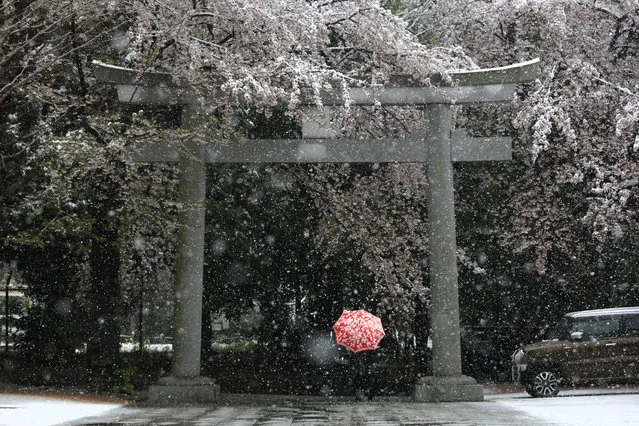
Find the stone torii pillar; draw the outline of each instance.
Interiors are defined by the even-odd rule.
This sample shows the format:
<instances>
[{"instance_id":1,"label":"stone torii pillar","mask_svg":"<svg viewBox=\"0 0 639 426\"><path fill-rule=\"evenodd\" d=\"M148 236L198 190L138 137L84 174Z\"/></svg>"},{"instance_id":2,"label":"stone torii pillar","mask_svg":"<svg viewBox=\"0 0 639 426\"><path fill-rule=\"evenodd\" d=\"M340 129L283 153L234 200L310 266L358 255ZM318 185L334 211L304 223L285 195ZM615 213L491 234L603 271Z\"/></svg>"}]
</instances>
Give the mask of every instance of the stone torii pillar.
<instances>
[{"instance_id":1,"label":"stone torii pillar","mask_svg":"<svg viewBox=\"0 0 639 426\"><path fill-rule=\"evenodd\" d=\"M451 73L455 85L434 87L383 87L371 89L357 88L350 89L349 98L357 105L401 105L424 106L426 113L425 132L405 139L334 139L316 124L304 123L303 139L243 140L223 144L190 142L181 147L147 143L138 145L131 153L133 161L148 162L180 162L180 200L184 206L180 219L182 229L179 238L177 262L172 371L170 376L162 379L149 389L150 399L158 401L191 402L216 400L218 391L211 379L200 376L200 365L204 238L205 163L250 163L359 162L372 163L395 162L426 162L429 185L429 216L430 280L433 310L431 316L433 355L433 376L423 377L414 387L413 398L419 402L458 401L483 401L483 389L474 379L461 375L461 351L460 342L453 176L452 163L458 161L494 161L511 159L511 141L507 138L473 138L452 132L452 105L511 101L519 83L532 81L538 75L539 59L499 68ZM94 62L97 81L117 85L119 100L124 103L147 104L180 104L184 106L183 126L193 122L201 112L195 97L188 89L177 87L169 74L152 73L138 75L137 71ZM340 105L342 101L329 92L323 99L324 105Z\"/></svg>"}]
</instances>

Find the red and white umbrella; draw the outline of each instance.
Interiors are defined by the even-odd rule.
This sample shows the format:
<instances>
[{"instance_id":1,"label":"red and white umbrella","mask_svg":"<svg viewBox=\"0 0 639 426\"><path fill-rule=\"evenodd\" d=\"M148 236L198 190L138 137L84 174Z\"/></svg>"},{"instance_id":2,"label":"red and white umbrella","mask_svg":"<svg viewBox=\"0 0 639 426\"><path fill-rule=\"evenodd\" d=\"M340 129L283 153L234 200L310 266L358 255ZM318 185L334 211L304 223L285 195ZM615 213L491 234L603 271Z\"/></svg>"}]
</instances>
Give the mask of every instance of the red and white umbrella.
<instances>
[{"instance_id":1,"label":"red and white umbrella","mask_svg":"<svg viewBox=\"0 0 639 426\"><path fill-rule=\"evenodd\" d=\"M374 350L378 348L379 343L385 335L380 318L364 310L357 310L353 311L344 311L333 327L336 337L337 344L345 347L356 353L367 350Z\"/></svg>"}]
</instances>

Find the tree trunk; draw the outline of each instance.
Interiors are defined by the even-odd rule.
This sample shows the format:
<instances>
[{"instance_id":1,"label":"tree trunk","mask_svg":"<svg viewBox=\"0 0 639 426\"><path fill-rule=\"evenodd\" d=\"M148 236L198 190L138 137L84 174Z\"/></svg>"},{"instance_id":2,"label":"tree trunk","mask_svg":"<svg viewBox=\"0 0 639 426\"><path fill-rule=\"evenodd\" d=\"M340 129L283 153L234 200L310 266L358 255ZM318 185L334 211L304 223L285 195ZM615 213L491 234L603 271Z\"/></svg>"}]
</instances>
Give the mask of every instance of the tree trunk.
<instances>
[{"instance_id":1,"label":"tree trunk","mask_svg":"<svg viewBox=\"0 0 639 426\"><path fill-rule=\"evenodd\" d=\"M114 185L106 191L102 208L96 207L92 229L92 234L94 239L90 256L91 278L91 287L89 291L90 320L91 334L87 346L87 358L89 374L99 387L110 387L116 383L116 369L119 362L119 343L121 306L120 281L119 273L120 265L120 257L118 243L117 210L116 206L117 192Z\"/></svg>"}]
</instances>

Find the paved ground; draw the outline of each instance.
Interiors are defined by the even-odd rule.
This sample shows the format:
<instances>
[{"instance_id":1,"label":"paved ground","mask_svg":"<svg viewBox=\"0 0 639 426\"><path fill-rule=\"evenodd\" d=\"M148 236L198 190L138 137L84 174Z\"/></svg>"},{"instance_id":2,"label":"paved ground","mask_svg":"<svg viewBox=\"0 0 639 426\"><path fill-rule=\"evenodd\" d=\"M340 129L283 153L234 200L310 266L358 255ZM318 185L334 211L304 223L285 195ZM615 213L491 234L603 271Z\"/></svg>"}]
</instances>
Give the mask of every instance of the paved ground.
<instances>
[{"instance_id":1,"label":"paved ground","mask_svg":"<svg viewBox=\"0 0 639 426\"><path fill-rule=\"evenodd\" d=\"M69 423L71 425L104 425L108 424L127 425L216 425L233 426L264 425L512 425L540 425L539 419L505 407L495 402L473 403L456 403L418 404L408 401L390 400L362 403L324 398L266 398L260 397L230 398L226 396L223 401L215 405L172 408L144 407L125 407L97 416Z\"/></svg>"},{"instance_id":2,"label":"paved ground","mask_svg":"<svg viewBox=\"0 0 639 426\"><path fill-rule=\"evenodd\" d=\"M414 403L408 398L383 398L375 402L358 403L349 398L248 395L223 395L220 401L214 404L171 407L154 407L115 401L73 400L58 397L8 394L0 394L0 426L101 425L325 425L559 425L624 425L639 424L639 387L610 390L591 389L562 392L561 397L548 399L535 399L506 387L485 387L485 402L467 403Z\"/></svg>"}]
</instances>

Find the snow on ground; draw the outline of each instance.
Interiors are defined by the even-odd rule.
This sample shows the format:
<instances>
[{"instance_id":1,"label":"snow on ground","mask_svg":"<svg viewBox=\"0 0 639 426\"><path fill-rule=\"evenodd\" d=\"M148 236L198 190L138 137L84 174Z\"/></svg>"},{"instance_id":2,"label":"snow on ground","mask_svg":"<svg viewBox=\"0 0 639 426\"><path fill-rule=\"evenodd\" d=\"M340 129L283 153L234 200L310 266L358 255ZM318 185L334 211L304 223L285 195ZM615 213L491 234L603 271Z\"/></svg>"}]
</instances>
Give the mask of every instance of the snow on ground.
<instances>
[{"instance_id":1,"label":"snow on ground","mask_svg":"<svg viewBox=\"0 0 639 426\"><path fill-rule=\"evenodd\" d=\"M558 397L550 398L532 398L526 394L492 395L485 398L506 407L524 412L551 424L566 426L604 425L608 426L639 425L639 394L635 388L634 393L629 393L634 391L591 390L562 391Z\"/></svg>"},{"instance_id":2,"label":"snow on ground","mask_svg":"<svg viewBox=\"0 0 639 426\"><path fill-rule=\"evenodd\" d=\"M89 416L94 416L121 406L120 404L73 401L65 399L14 394L0 394L0 426L50 426Z\"/></svg>"}]
</instances>

